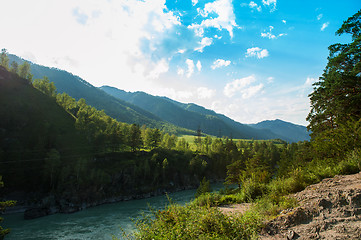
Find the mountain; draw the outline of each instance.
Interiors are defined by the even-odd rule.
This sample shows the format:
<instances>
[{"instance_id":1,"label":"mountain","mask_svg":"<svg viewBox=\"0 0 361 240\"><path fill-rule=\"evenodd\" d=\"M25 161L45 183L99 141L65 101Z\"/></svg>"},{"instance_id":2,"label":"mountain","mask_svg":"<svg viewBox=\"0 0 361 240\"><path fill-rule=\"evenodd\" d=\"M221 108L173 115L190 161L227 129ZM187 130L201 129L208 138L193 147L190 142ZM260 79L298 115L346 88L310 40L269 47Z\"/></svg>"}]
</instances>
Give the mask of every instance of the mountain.
<instances>
[{"instance_id":1,"label":"mountain","mask_svg":"<svg viewBox=\"0 0 361 240\"><path fill-rule=\"evenodd\" d=\"M100 89L117 98L126 101L152 113L161 119L175 125L193 130L197 130L199 128L205 133L221 137L223 136L227 136L235 138L250 139L252 138L257 139L272 139L281 138L281 136L269 130L257 129L244 124L239 123L225 116L192 103L188 104L181 103L165 97L152 96L152 95L142 92L128 92L109 86L102 86Z\"/></svg>"},{"instance_id":2,"label":"mountain","mask_svg":"<svg viewBox=\"0 0 361 240\"><path fill-rule=\"evenodd\" d=\"M285 140L291 142L295 142L307 140L310 140L310 133L308 132L306 127L299 125L294 124L277 119L275 120L268 120L260 122L256 124L250 124L252 127L263 130L269 130L279 135Z\"/></svg>"},{"instance_id":3,"label":"mountain","mask_svg":"<svg viewBox=\"0 0 361 240\"><path fill-rule=\"evenodd\" d=\"M191 133L188 130L179 128L163 121L158 117L153 114L125 101L111 96L98 88L95 87L81 78L63 70L43 66L29 62L31 66L31 71L34 79L48 77L51 82L54 82L58 93L66 93L77 100L84 98L88 104L100 110L104 110L106 114L122 122L129 123L135 123L141 125L146 125L150 127L156 127L160 129L163 129L169 132ZM20 64L25 60L11 54L9 55L10 61L14 61Z\"/></svg>"},{"instance_id":4,"label":"mountain","mask_svg":"<svg viewBox=\"0 0 361 240\"><path fill-rule=\"evenodd\" d=\"M21 78L17 75L9 72L0 66L0 158L0 173L7 181L6 187L21 186L21 189L28 190L36 190L38 187L38 183L44 181L41 177L41 173L47 169L44 166L44 161L56 150L56 154L67 156L66 161L72 162L72 156L77 156L88 153L88 145L85 137L79 133L75 126L75 119L61 107L57 104L55 100L47 96L33 87L27 80ZM20 176L33 176L25 179Z\"/></svg>"}]
</instances>

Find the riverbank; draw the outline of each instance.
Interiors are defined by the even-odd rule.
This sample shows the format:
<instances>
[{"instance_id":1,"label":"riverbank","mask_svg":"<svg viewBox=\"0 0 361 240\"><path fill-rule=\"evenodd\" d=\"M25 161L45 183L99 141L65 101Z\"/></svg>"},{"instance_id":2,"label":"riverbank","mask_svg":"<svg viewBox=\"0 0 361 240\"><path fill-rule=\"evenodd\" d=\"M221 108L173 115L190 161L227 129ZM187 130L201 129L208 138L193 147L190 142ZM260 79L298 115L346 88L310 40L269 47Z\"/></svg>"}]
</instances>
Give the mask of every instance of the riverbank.
<instances>
[{"instance_id":1,"label":"riverbank","mask_svg":"<svg viewBox=\"0 0 361 240\"><path fill-rule=\"evenodd\" d=\"M135 200L144 199L160 196L170 193L174 193L186 190L196 189L198 187L195 185L189 185L187 186L172 188L162 188L155 191L146 193L130 195L125 195L115 196L95 201L83 202L71 201L71 199L59 198L53 195L49 195L44 197L32 204L17 204L16 206L8 208L4 214L6 215L18 213L24 213L24 219L32 219L58 213L73 213L84 210L89 208L94 207L105 204L110 204L119 202ZM16 199L18 202L23 203L27 202L29 200L20 199Z\"/></svg>"},{"instance_id":2,"label":"riverbank","mask_svg":"<svg viewBox=\"0 0 361 240\"><path fill-rule=\"evenodd\" d=\"M24 220L22 213L8 215L4 217L4 221L1 225L7 228L11 228L11 232L6 238L13 240L63 240L68 239L77 240L81 240L85 239L90 240L112 240L112 235L122 240L122 230L129 234L136 230L133 219L137 219L142 216L142 213L151 214L152 209L156 210L165 208L169 203L169 198L173 202L180 204L185 204L194 199L195 189L191 189L145 199L125 201L109 204L105 204L90 208L70 214L55 214L30 220ZM217 184L214 189L219 185Z\"/></svg>"}]
</instances>

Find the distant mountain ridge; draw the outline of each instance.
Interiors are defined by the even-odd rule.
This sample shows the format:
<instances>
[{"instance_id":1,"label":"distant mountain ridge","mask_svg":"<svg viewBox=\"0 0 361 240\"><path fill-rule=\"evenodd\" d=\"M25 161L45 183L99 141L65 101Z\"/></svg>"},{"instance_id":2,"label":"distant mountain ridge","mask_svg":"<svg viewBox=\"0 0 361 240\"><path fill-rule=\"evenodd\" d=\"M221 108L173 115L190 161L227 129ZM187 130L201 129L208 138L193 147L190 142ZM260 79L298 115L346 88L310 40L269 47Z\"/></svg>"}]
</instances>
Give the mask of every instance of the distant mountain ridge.
<instances>
[{"instance_id":1,"label":"distant mountain ridge","mask_svg":"<svg viewBox=\"0 0 361 240\"><path fill-rule=\"evenodd\" d=\"M256 124L248 125L237 122L223 115L192 103L187 104L178 102L174 100L164 97L153 96L143 92L129 92L108 86L103 86L99 88L115 97L133 104L150 112L163 120L188 129L197 130L198 126L205 133L221 137L226 136L235 138L258 139L280 139L291 142L307 140L309 137L306 132L306 128L305 127L282 121L273 124ZM283 131L282 126L286 127ZM277 124L278 128L274 128Z\"/></svg>"},{"instance_id":2,"label":"distant mountain ridge","mask_svg":"<svg viewBox=\"0 0 361 240\"><path fill-rule=\"evenodd\" d=\"M260 122L256 124L250 124L248 125L258 129L263 129L270 130L275 133L283 137L282 139L283 139L290 142L296 142L301 141L310 140L310 133L308 132L306 127L299 125L294 124L280 120L281 119L278 119L274 120L268 120Z\"/></svg>"},{"instance_id":3,"label":"distant mountain ridge","mask_svg":"<svg viewBox=\"0 0 361 240\"><path fill-rule=\"evenodd\" d=\"M65 92L77 100L83 97L88 104L100 110L104 110L105 113L121 122L130 123L134 123L154 128L158 128L170 133L183 134L194 134L199 127L203 133L220 137L226 136L234 138L247 139L280 139L291 142L308 140L309 136L305 127L282 121L272 125L263 123L249 125L240 123L231 119L226 116L192 103L181 103L166 97L153 96L144 92L127 92L113 87L105 86L99 88L95 87L81 78L63 70L43 66L29 62L34 79L46 76L54 83L59 93ZM10 54L10 61L14 61L20 64L25 60Z\"/></svg>"}]
</instances>

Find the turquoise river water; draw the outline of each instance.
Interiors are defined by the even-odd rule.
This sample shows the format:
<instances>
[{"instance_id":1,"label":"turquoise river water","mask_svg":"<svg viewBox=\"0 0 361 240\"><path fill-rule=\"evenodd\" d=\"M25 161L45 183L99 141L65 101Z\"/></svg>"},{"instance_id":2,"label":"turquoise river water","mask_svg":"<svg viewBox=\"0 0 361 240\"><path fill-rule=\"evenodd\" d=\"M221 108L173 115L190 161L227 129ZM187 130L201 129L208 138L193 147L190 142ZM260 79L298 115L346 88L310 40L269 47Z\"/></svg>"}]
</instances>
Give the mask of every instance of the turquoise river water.
<instances>
[{"instance_id":1,"label":"turquoise river water","mask_svg":"<svg viewBox=\"0 0 361 240\"><path fill-rule=\"evenodd\" d=\"M13 214L3 216L5 220L1 225L6 228L11 228L11 232L4 240L86 240L111 240L113 235L122 240L122 235L120 227L126 232L134 231L134 225L132 220L140 216L142 212L150 214L149 205L154 209L163 209L169 202L166 196L159 196L151 198L127 201L102 205L71 214L56 214L32 220L23 220L23 214ZM194 198L195 190L186 190L169 194L173 202L183 204ZM219 189L221 186L217 184L213 189Z\"/></svg>"}]
</instances>

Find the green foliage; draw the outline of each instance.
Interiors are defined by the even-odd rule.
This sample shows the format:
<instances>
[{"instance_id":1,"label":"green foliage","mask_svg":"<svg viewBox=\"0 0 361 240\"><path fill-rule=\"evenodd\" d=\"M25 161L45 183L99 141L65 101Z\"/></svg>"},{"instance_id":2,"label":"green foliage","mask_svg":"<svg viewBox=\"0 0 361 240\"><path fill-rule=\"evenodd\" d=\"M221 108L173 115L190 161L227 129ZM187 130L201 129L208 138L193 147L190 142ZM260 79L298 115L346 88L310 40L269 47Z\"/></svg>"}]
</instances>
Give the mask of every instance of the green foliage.
<instances>
[{"instance_id":1,"label":"green foliage","mask_svg":"<svg viewBox=\"0 0 361 240\"><path fill-rule=\"evenodd\" d=\"M33 82L33 86L45 94L50 97L56 97L57 93L56 92L56 88L53 82L50 82L48 78L44 76L44 78L42 79L35 79Z\"/></svg>"},{"instance_id":2,"label":"green foliage","mask_svg":"<svg viewBox=\"0 0 361 240\"><path fill-rule=\"evenodd\" d=\"M0 66L3 66L7 71L9 68L9 59L7 54L7 50L6 49L2 49L1 51L0 58Z\"/></svg>"},{"instance_id":3,"label":"green foliage","mask_svg":"<svg viewBox=\"0 0 361 240\"><path fill-rule=\"evenodd\" d=\"M196 198L206 193L208 193L212 191L212 189L211 189L209 180L208 180L204 177L200 183L199 187L197 189L195 196Z\"/></svg>"},{"instance_id":4,"label":"green foliage","mask_svg":"<svg viewBox=\"0 0 361 240\"><path fill-rule=\"evenodd\" d=\"M14 206L17 203L14 201L6 201L4 202L0 202L0 214L8 207ZM5 235L9 234L10 233L10 229L5 229L0 226L0 239L4 239ZM4 185L3 180L2 182L2 177L0 174L0 187L1 189ZM0 217L0 224L3 220L4 219Z\"/></svg>"},{"instance_id":5,"label":"green foliage","mask_svg":"<svg viewBox=\"0 0 361 240\"><path fill-rule=\"evenodd\" d=\"M195 205L180 206L178 205L172 204L162 211L153 211L153 216L149 216L145 215L135 223L138 231L134 234L135 239L257 239L257 232L261 227L259 214L249 212L242 215L229 216L222 213L216 208L208 207L202 207Z\"/></svg>"},{"instance_id":6,"label":"green foliage","mask_svg":"<svg viewBox=\"0 0 361 240\"><path fill-rule=\"evenodd\" d=\"M128 143L132 150L134 152L139 149L142 145L143 144L141 136L141 132L139 126L135 124L132 124L130 128L129 135Z\"/></svg>"},{"instance_id":7,"label":"green foliage","mask_svg":"<svg viewBox=\"0 0 361 240\"><path fill-rule=\"evenodd\" d=\"M361 10L345 21L337 33L338 35L345 34L352 34L352 42L347 44L334 44L329 47L330 53L328 59L328 63L320 80L314 84L314 91L310 95L311 105L312 107L307 119L310 123L308 127L312 132L313 142L320 158L338 157L339 158L350 149L358 147L354 144L360 141L352 143L348 141L347 145L342 143L344 135L349 133L348 128L353 125L359 125L361 117L360 103L361 101L361 78L360 74L361 68L361 32L360 30ZM351 137L345 138L349 141Z\"/></svg>"},{"instance_id":8,"label":"green foliage","mask_svg":"<svg viewBox=\"0 0 361 240\"><path fill-rule=\"evenodd\" d=\"M30 63L29 63L25 61L19 66L19 70L18 73L20 77L26 79L30 82L32 81L33 75L31 74L31 70Z\"/></svg>"},{"instance_id":9,"label":"green foliage","mask_svg":"<svg viewBox=\"0 0 361 240\"><path fill-rule=\"evenodd\" d=\"M18 67L19 67L17 62L13 61L11 64L11 66L10 71L15 74L18 74Z\"/></svg>"}]
</instances>

